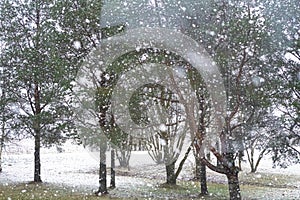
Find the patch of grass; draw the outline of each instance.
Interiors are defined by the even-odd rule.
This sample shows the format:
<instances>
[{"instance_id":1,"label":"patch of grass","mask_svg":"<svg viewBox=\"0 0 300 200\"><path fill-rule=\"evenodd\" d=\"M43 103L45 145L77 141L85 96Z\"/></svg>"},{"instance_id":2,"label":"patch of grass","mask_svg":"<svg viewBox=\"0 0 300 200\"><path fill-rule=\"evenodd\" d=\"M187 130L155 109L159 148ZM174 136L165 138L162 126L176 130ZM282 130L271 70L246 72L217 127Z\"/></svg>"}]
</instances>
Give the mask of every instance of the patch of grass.
<instances>
[{"instance_id":1,"label":"patch of grass","mask_svg":"<svg viewBox=\"0 0 300 200\"><path fill-rule=\"evenodd\" d=\"M139 190L136 194L140 193L142 195L138 198L145 196L152 199L174 199L187 200L194 199L215 200L215 199L222 200L226 200L228 199L228 195L227 186L225 185L213 183L208 183L210 194L205 196L200 196L200 186L199 182L187 181L178 181L178 185L174 186L164 185L166 184L159 185L152 187L148 187L146 186L142 188L139 188Z\"/></svg>"},{"instance_id":2,"label":"patch of grass","mask_svg":"<svg viewBox=\"0 0 300 200\"><path fill-rule=\"evenodd\" d=\"M262 173L241 173L239 176L241 185L252 185L264 187L277 188L295 188L299 187L300 180L300 176L278 174Z\"/></svg>"},{"instance_id":3,"label":"patch of grass","mask_svg":"<svg viewBox=\"0 0 300 200\"><path fill-rule=\"evenodd\" d=\"M274 188L258 186L250 185L241 185L241 191L243 199L248 200L270 200L268 199L277 200L294 200L299 199L300 194L300 190L295 189L279 188Z\"/></svg>"},{"instance_id":4,"label":"patch of grass","mask_svg":"<svg viewBox=\"0 0 300 200\"><path fill-rule=\"evenodd\" d=\"M38 184L36 183L22 183L24 184L4 185L0 185L0 200L30 200L34 199L47 200L77 200L88 199L95 200L93 199L102 200L106 200L111 199L113 198L107 197L97 197L96 195L92 194L76 192L70 188L65 188L57 186L51 184L43 183Z\"/></svg>"}]
</instances>

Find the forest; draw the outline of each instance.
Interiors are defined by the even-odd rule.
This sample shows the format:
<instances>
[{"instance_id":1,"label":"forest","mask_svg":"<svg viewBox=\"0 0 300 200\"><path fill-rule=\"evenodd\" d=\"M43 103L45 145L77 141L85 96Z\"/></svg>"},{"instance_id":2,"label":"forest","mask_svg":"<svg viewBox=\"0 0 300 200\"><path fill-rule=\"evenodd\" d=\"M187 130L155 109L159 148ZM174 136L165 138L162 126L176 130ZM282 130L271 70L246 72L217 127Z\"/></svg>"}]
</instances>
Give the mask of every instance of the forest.
<instances>
[{"instance_id":1,"label":"forest","mask_svg":"<svg viewBox=\"0 0 300 200\"><path fill-rule=\"evenodd\" d=\"M73 163L70 158L64 157L66 144L87 152L95 161L87 160L92 174L98 177L92 193L81 187L78 199L104 199L108 198L127 199L268 199L274 188L287 189L293 196L276 195L272 199L297 199L300 194L300 173L279 176L283 169L300 165L300 128L299 119L300 97L300 5L298 0L261 0L255 1L205 0L117 0L113 1L95 0L16 0L1 0L0 6L0 199L32 199L25 188L29 187L33 198L57 199L55 195L61 195L61 199L77 199L68 193L69 187L59 188L64 179L48 187L49 182L43 182L44 164L59 170L59 163ZM32 180L10 179L6 171L17 174L28 168L24 157L12 153L11 147L25 141L30 145ZM262 181L260 168L264 162L269 164L276 175L266 171ZM261 192L266 197L256 196L254 187L269 187ZM54 157L42 153L45 149L57 149ZM70 154L79 161L88 155ZM135 184L128 187L122 177ZM48 196L41 195L38 190L49 191ZM160 180L158 185L146 181ZM66 180L68 175L61 172Z\"/></svg>"}]
</instances>

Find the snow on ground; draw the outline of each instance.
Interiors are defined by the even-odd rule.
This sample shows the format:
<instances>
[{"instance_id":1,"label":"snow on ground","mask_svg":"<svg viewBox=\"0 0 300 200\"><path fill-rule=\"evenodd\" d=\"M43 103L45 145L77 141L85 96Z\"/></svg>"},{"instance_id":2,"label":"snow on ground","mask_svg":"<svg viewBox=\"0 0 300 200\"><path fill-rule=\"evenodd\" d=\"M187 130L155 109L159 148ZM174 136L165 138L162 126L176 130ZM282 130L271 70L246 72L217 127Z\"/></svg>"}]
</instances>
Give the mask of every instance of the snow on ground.
<instances>
[{"instance_id":1,"label":"snow on ground","mask_svg":"<svg viewBox=\"0 0 300 200\"><path fill-rule=\"evenodd\" d=\"M69 143L64 146L64 152L58 154L56 148L42 149L41 154L42 180L47 183L52 183L60 185L72 187L75 189L92 192L94 190L98 188L98 177L97 173L99 164L98 165L97 157L90 152L85 150L82 146L73 145ZM116 179L117 187L125 191L130 191L130 188L138 188L146 185L148 186L157 185L164 182L165 176L165 167L162 165L156 165L146 151L133 151L130 161L130 171L123 169L118 169L117 177ZM6 152L3 156L3 171L0 175L0 184L4 184L24 182L28 182L33 180L33 151L29 149L23 151L21 147L18 152ZM290 166L286 169L273 169L270 158L264 158L259 167L259 172L264 173L277 173L289 175L300 175L299 165ZM187 160L179 179L193 179L194 161L192 152ZM218 182L226 182L226 176L209 171L208 180ZM243 163L243 171L250 171L247 163ZM108 151L107 156L107 165L110 166L110 156ZM300 187L300 183L294 183L298 189ZM122 172L126 172L124 174L129 176L122 176ZM108 177L108 182L109 184L110 177Z\"/></svg>"},{"instance_id":2,"label":"snow on ground","mask_svg":"<svg viewBox=\"0 0 300 200\"><path fill-rule=\"evenodd\" d=\"M93 190L98 188L98 177L97 173L99 164L94 153L89 152L80 146L69 144L64 146L64 152L60 153L57 152L56 148L44 149L41 150L41 170L43 182L59 184L76 188ZM24 182L28 182L33 180L33 171L34 165L33 150L26 147L29 142L25 142L25 146L23 144L10 149L11 151L4 152L3 157L3 171L0 175L0 183L4 184ZM142 178L129 177L121 176L116 177L117 186L121 186L125 188L147 184L153 184ZM133 152L130 164L135 167L139 166L155 164L146 152ZM110 155L108 151L107 156L107 166L110 167ZM108 181L111 179L108 176Z\"/></svg>"}]
</instances>

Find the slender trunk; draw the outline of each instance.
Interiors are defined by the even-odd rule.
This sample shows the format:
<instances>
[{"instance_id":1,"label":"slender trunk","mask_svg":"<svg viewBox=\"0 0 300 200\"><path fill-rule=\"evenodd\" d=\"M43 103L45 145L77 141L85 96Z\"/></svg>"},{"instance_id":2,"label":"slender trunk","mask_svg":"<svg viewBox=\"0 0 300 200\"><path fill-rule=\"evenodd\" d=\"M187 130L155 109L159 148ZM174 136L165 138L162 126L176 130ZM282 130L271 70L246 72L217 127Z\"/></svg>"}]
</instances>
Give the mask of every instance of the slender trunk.
<instances>
[{"instance_id":1,"label":"slender trunk","mask_svg":"<svg viewBox=\"0 0 300 200\"><path fill-rule=\"evenodd\" d=\"M5 120L3 116L2 123L1 131L0 146L0 172L2 172L2 154L4 146L5 129Z\"/></svg>"},{"instance_id":2,"label":"slender trunk","mask_svg":"<svg viewBox=\"0 0 300 200\"><path fill-rule=\"evenodd\" d=\"M241 172L242 170L242 160L239 156L238 163L238 165Z\"/></svg>"},{"instance_id":3,"label":"slender trunk","mask_svg":"<svg viewBox=\"0 0 300 200\"><path fill-rule=\"evenodd\" d=\"M202 192L199 194L203 196L208 194L207 182L206 171L206 167L205 163L201 162L201 159L199 157L195 156L196 164L196 169L195 178L200 181L200 191ZM201 149L201 155L204 155L204 151L205 150Z\"/></svg>"},{"instance_id":4,"label":"slender trunk","mask_svg":"<svg viewBox=\"0 0 300 200\"><path fill-rule=\"evenodd\" d=\"M230 200L241 200L240 188L239 185L238 172L233 173L227 174L226 174L228 181L229 188L229 192Z\"/></svg>"},{"instance_id":5,"label":"slender trunk","mask_svg":"<svg viewBox=\"0 0 300 200\"><path fill-rule=\"evenodd\" d=\"M120 154L119 155L117 150L116 153L117 156L121 167L128 168L126 169L130 170L129 162L130 160L132 147L131 144L131 138L128 145L128 143L120 150Z\"/></svg>"},{"instance_id":6,"label":"slender trunk","mask_svg":"<svg viewBox=\"0 0 300 200\"><path fill-rule=\"evenodd\" d=\"M207 183L206 170L206 165L200 161L200 181L201 191L201 195L207 195L208 193Z\"/></svg>"},{"instance_id":7,"label":"slender trunk","mask_svg":"<svg viewBox=\"0 0 300 200\"><path fill-rule=\"evenodd\" d=\"M115 151L112 147L111 152L111 177L110 188L114 188L116 187L115 182Z\"/></svg>"},{"instance_id":8,"label":"slender trunk","mask_svg":"<svg viewBox=\"0 0 300 200\"><path fill-rule=\"evenodd\" d=\"M179 164L178 168L175 174L175 180L177 179L179 175L182 170L184 164L187 159L192 147L193 146L189 146L189 147L186 152L184 157ZM177 161L174 161L174 170L175 168L175 162Z\"/></svg>"},{"instance_id":9,"label":"slender trunk","mask_svg":"<svg viewBox=\"0 0 300 200\"><path fill-rule=\"evenodd\" d=\"M130 169L129 164L129 162L131 154L131 149L121 149L119 153L118 152L117 150L116 153L116 154L119 161L120 166L124 168L128 168L128 170Z\"/></svg>"},{"instance_id":10,"label":"slender trunk","mask_svg":"<svg viewBox=\"0 0 300 200\"><path fill-rule=\"evenodd\" d=\"M263 157L265 152L267 149L264 149L261 153L260 151L259 157L254 168L254 172L256 172L259 164Z\"/></svg>"},{"instance_id":11,"label":"slender trunk","mask_svg":"<svg viewBox=\"0 0 300 200\"><path fill-rule=\"evenodd\" d=\"M41 170L40 153L40 132L36 132L35 135L34 139L35 143L34 154L34 182L42 182L41 177Z\"/></svg>"},{"instance_id":12,"label":"slender trunk","mask_svg":"<svg viewBox=\"0 0 300 200\"><path fill-rule=\"evenodd\" d=\"M200 172L201 168L201 161L195 154L195 164L196 164L195 168L195 172L194 179L196 180L200 180L201 174Z\"/></svg>"},{"instance_id":13,"label":"slender trunk","mask_svg":"<svg viewBox=\"0 0 300 200\"><path fill-rule=\"evenodd\" d=\"M103 138L101 138L100 151L100 158L99 175L99 188L97 192L98 195L103 195L108 193L107 190L107 182L106 175L107 177L106 166L106 153L107 145L106 141L103 136Z\"/></svg>"},{"instance_id":14,"label":"slender trunk","mask_svg":"<svg viewBox=\"0 0 300 200\"><path fill-rule=\"evenodd\" d=\"M255 172L254 163L254 147L251 147L251 151L250 155L251 163L250 161L251 165L251 172L255 173L253 172Z\"/></svg>"},{"instance_id":15,"label":"slender trunk","mask_svg":"<svg viewBox=\"0 0 300 200\"><path fill-rule=\"evenodd\" d=\"M238 153L238 166L240 171L242 171L242 163L244 155L244 153L241 149Z\"/></svg>"},{"instance_id":16,"label":"slender trunk","mask_svg":"<svg viewBox=\"0 0 300 200\"><path fill-rule=\"evenodd\" d=\"M253 173L254 171L254 167L253 158L251 157L252 153L250 156L250 152L249 154L248 149L246 149L247 159L248 159L251 171L249 172Z\"/></svg>"},{"instance_id":17,"label":"slender trunk","mask_svg":"<svg viewBox=\"0 0 300 200\"><path fill-rule=\"evenodd\" d=\"M1 91L2 89L1 96L1 102L3 102L0 106L1 120L2 124L1 128L0 149L0 174L2 171L2 153L4 145L5 129L6 120L5 113L5 109L6 89L6 84L7 82L5 77L4 80L2 76L3 82L1 86Z\"/></svg>"},{"instance_id":18,"label":"slender trunk","mask_svg":"<svg viewBox=\"0 0 300 200\"><path fill-rule=\"evenodd\" d=\"M138 142L138 150L141 151L142 151L142 143L140 139Z\"/></svg>"},{"instance_id":19,"label":"slender trunk","mask_svg":"<svg viewBox=\"0 0 300 200\"><path fill-rule=\"evenodd\" d=\"M34 96L35 104L35 114L34 112L35 118L33 123L34 135L34 140L35 144L34 149L34 182L42 182L41 177L41 167L40 156L41 138L41 132L39 116L41 113L40 96L39 85L36 81L35 84Z\"/></svg>"},{"instance_id":20,"label":"slender trunk","mask_svg":"<svg viewBox=\"0 0 300 200\"><path fill-rule=\"evenodd\" d=\"M258 158L256 162L254 160L254 151L255 149L251 147L250 152L250 154L247 149L246 151L248 160L250 165L251 171L249 172L254 173L256 172L261 160L262 160L263 157L265 152L266 152L267 149L263 149L260 153Z\"/></svg>"},{"instance_id":21,"label":"slender trunk","mask_svg":"<svg viewBox=\"0 0 300 200\"><path fill-rule=\"evenodd\" d=\"M2 153L4 145L4 136L2 135L0 139L0 174L2 171Z\"/></svg>"},{"instance_id":22,"label":"slender trunk","mask_svg":"<svg viewBox=\"0 0 300 200\"><path fill-rule=\"evenodd\" d=\"M174 161L168 165L166 165L167 180L167 184L174 185L176 185L176 182L177 178L182 170L184 164L188 156L190 151L191 151L191 146L190 146L185 154L184 158L183 158L179 164L178 168L175 173L175 165L176 161Z\"/></svg>"},{"instance_id":23,"label":"slender trunk","mask_svg":"<svg viewBox=\"0 0 300 200\"><path fill-rule=\"evenodd\" d=\"M166 183L170 185L176 185L176 181L175 168L175 161L171 163L170 162L167 166L166 164L167 181Z\"/></svg>"}]
</instances>

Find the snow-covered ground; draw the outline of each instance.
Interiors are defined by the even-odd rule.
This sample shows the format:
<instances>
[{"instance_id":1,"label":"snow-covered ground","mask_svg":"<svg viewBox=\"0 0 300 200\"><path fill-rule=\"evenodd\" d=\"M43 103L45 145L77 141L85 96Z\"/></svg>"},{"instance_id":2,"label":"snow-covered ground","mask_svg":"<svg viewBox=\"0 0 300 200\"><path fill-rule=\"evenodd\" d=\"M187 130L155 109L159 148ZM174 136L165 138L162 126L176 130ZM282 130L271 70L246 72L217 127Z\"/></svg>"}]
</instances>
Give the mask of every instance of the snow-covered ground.
<instances>
[{"instance_id":1,"label":"snow-covered ground","mask_svg":"<svg viewBox=\"0 0 300 200\"><path fill-rule=\"evenodd\" d=\"M41 168L43 182L59 184L79 188L97 189L98 183L98 177L97 172L99 164L94 154L84 149L82 146L74 145L68 143L63 146L63 153L58 153L56 148L44 149L41 150ZM28 182L33 180L33 168L34 166L33 149L29 148L30 141L27 141L18 145L12 145L13 148L7 148L7 151L3 155L3 161L2 163L3 171L0 175L0 183L5 184L23 182ZM141 168L145 165L151 165L155 164L146 152L133 152L130 164L135 169L140 166ZM126 186L133 185L145 184L146 180L132 177L130 178L122 176L117 176L117 183ZM110 167L110 155L108 151L107 156L107 166Z\"/></svg>"},{"instance_id":2,"label":"snow-covered ground","mask_svg":"<svg viewBox=\"0 0 300 200\"><path fill-rule=\"evenodd\" d=\"M42 178L44 182L56 184L71 187L77 190L90 191L97 189L98 185L98 177L97 173L99 164L96 158L88 151L81 146L75 145L68 143L63 148L65 152L59 153L57 152L56 148L42 149L41 154ZM164 182L165 173L165 169L163 165L156 165L147 153L142 151L133 151L130 161L130 171L118 169L119 174L117 174L117 187L124 190L131 188L136 188L140 186L146 186L156 185ZM33 180L33 153L31 149L22 150L21 145L19 151L9 152L4 153L3 158L3 171L0 175L0 184L6 184L24 182L28 182ZM286 169L273 169L270 158L264 158L259 167L259 172L264 173L277 173L289 175L300 175L299 165L290 166ZM178 179L192 179L193 177L194 160L191 153ZM226 178L224 176L208 171L209 174L213 174L213 176L208 176L208 180L217 180L217 182L226 182ZM249 171L248 163L243 163L244 171ZM110 156L108 151L107 156L107 165L110 166ZM300 182L296 183L292 184L300 190ZM123 172L129 176L123 176L120 174ZM111 179L108 176L108 181Z\"/></svg>"}]
</instances>

